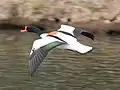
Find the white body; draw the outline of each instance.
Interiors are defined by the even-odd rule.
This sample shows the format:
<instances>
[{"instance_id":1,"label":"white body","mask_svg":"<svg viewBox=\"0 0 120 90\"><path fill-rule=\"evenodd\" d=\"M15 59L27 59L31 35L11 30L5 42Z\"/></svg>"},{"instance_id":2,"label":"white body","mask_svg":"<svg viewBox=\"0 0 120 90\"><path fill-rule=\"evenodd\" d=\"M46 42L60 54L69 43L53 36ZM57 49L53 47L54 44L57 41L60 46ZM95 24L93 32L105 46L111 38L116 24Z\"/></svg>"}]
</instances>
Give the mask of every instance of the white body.
<instances>
[{"instance_id":1,"label":"white body","mask_svg":"<svg viewBox=\"0 0 120 90\"><path fill-rule=\"evenodd\" d=\"M84 45L78 42L76 38L72 37L73 36L66 35L60 32L59 32L55 35L58 37L67 42L67 43L68 44L59 46L56 48L64 49L68 49L79 52L80 53L86 53L91 50L92 50L92 47Z\"/></svg>"},{"instance_id":2,"label":"white body","mask_svg":"<svg viewBox=\"0 0 120 90\"><path fill-rule=\"evenodd\" d=\"M63 34L65 33L58 32L53 36L56 36L67 42L67 44L59 46L56 48L63 49L67 49L71 50L76 51L83 54L83 53L87 53L88 51L92 50L92 47L84 45L78 42L77 39L69 35ZM41 39L39 39L34 41L32 49L33 49L35 50L45 45L55 41L58 41L63 42L55 38L48 36L47 37L47 33L43 33L45 34L42 34L39 36L43 38ZM69 33L73 34L73 32L75 28L70 26L65 25L61 25L61 28L57 30L60 31L65 31ZM32 50L31 51L30 56L32 54Z\"/></svg>"}]
</instances>

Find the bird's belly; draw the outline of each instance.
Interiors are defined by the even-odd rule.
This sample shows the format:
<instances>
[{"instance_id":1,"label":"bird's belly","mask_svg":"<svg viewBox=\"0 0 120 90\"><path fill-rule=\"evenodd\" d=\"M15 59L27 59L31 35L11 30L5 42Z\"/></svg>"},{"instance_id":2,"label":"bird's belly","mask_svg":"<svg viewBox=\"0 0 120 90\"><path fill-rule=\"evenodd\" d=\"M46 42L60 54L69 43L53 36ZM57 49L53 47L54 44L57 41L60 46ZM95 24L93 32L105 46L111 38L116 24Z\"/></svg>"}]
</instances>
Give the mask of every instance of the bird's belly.
<instances>
[{"instance_id":1,"label":"bird's belly","mask_svg":"<svg viewBox=\"0 0 120 90\"><path fill-rule=\"evenodd\" d=\"M36 49L35 50L43 46L48 45L46 44L56 41L60 41L52 37L46 37L48 38L38 39L40 40L35 40L32 47Z\"/></svg>"},{"instance_id":2,"label":"bird's belly","mask_svg":"<svg viewBox=\"0 0 120 90\"><path fill-rule=\"evenodd\" d=\"M72 45L67 44L63 44L65 45L61 45L56 48L60 49L73 50L74 52L74 48L70 46Z\"/></svg>"}]
</instances>

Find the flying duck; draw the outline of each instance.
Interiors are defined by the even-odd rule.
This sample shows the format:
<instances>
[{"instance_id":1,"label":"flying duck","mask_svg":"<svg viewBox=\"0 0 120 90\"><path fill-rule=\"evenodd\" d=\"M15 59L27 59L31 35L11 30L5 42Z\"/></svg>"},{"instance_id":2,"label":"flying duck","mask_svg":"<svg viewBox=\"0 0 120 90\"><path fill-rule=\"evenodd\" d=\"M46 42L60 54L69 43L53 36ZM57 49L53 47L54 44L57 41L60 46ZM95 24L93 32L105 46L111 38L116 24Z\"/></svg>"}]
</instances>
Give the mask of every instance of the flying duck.
<instances>
[{"instance_id":1,"label":"flying duck","mask_svg":"<svg viewBox=\"0 0 120 90\"><path fill-rule=\"evenodd\" d=\"M37 69L38 67L42 62L47 55L49 51L56 47L58 47L62 49L68 49L79 52L80 53L87 53L87 52L92 50L92 47L84 45L78 42L76 38L78 36L77 32L81 33L82 35L82 31L83 32L87 33L87 34L83 34L83 35L88 36L87 35L89 32L82 30L84 31L80 30L80 32L79 30L71 26L65 25L61 25L61 28L57 30L59 31L48 32L50 33L44 33L39 36L44 35L41 39L38 39L34 41L30 54L29 67L29 71L31 76L35 74L34 73ZM92 39L93 41L94 37L90 32L90 36L89 34L88 37ZM27 27L24 28L27 30ZM76 29L76 31L74 30Z\"/></svg>"},{"instance_id":2,"label":"flying duck","mask_svg":"<svg viewBox=\"0 0 120 90\"><path fill-rule=\"evenodd\" d=\"M94 39L94 35L87 31L77 27L73 27L68 25L61 25L60 29L56 30L59 32L66 33L64 34L70 35L76 38L81 35L83 35L87 37L92 39L93 41ZM49 34L52 34L54 31L51 33L52 32L49 33L46 31L45 30L43 27L40 27L38 28L32 25L29 25L25 26L26 27L22 30L20 31L22 32L32 32L37 34L41 37L39 38L45 37Z\"/></svg>"},{"instance_id":3,"label":"flying duck","mask_svg":"<svg viewBox=\"0 0 120 90\"><path fill-rule=\"evenodd\" d=\"M69 41L71 44L71 38L70 40L71 36L73 39L76 39L78 36L83 35L88 37L92 39L93 41L94 39L94 35L85 30L83 30L80 28L76 28L71 26L65 25L61 25L61 26L57 31L47 32L41 27L40 29L36 27L31 25L26 25L24 30L21 30L21 32L32 32L36 33L41 37L39 38L44 38L48 36L53 37L65 42L66 40L66 38L68 43ZM84 52L80 52L79 50L73 48L73 45L72 47L68 44L64 45L62 45L57 47L57 48L62 49L72 50L75 51L75 50L81 53L85 53L89 51L89 50L85 52L85 49ZM58 32L60 32L60 34L55 34ZM67 39L66 36L68 37L69 36L69 39Z\"/></svg>"}]
</instances>

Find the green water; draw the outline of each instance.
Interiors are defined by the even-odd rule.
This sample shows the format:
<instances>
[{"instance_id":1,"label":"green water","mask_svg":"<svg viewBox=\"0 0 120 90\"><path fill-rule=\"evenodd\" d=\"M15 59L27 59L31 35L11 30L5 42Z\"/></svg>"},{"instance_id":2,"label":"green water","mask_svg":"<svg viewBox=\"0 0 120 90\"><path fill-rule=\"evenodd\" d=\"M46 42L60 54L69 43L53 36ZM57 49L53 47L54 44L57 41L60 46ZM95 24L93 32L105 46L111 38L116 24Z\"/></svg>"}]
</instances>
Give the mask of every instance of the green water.
<instances>
[{"instance_id":1,"label":"green water","mask_svg":"<svg viewBox=\"0 0 120 90\"><path fill-rule=\"evenodd\" d=\"M27 69L28 62L29 56L28 58L29 53L32 43L36 37L35 34L25 33L24 34L17 31L1 31L0 34L0 90L120 90L120 38L119 36L113 37L103 37L94 41L94 42L85 38L81 39L82 44L83 43L92 45L94 48L94 50L88 54L82 55L78 53L70 51L56 49L50 52L44 61L41 66L37 71L37 72L34 77L30 78L28 74L28 67Z\"/></svg>"}]
</instances>

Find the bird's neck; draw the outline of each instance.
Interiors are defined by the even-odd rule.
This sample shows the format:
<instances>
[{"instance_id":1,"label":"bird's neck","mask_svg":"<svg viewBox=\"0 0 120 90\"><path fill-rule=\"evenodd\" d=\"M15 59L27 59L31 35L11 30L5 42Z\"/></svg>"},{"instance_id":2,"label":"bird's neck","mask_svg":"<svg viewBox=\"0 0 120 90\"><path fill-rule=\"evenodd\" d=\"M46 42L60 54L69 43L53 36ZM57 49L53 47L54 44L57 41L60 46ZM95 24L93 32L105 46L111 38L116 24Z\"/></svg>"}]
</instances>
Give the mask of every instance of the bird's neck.
<instances>
[{"instance_id":1,"label":"bird's neck","mask_svg":"<svg viewBox=\"0 0 120 90\"><path fill-rule=\"evenodd\" d=\"M36 26L31 26L31 31L29 32L33 32L39 35L40 35L45 32L44 29L35 27Z\"/></svg>"},{"instance_id":2,"label":"bird's neck","mask_svg":"<svg viewBox=\"0 0 120 90\"><path fill-rule=\"evenodd\" d=\"M39 35L40 35L45 32L40 30L35 29L34 32L35 33Z\"/></svg>"}]
</instances>

